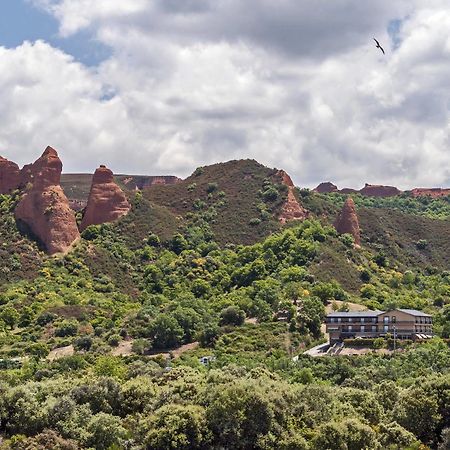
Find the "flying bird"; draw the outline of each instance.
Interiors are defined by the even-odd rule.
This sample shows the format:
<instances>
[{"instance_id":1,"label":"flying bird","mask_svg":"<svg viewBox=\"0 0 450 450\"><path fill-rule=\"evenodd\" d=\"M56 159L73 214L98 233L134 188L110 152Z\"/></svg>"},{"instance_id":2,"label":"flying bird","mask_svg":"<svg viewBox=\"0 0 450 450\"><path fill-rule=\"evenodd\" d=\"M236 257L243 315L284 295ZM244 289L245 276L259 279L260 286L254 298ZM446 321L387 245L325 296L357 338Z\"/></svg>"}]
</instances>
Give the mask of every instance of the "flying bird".
<instances>
[{"instance_id":1,"label":"flying bird","mask_svg":"<svg viewBox=\"0 0 450 450\"><path fill-rule=\"evenodd\" d=\"M378 48L383 52L381 53L385 54L385 52L381 45L380 44L377 39L373 38L377 45L376 44L376 48Z\"/></svg>"}]
</instances>

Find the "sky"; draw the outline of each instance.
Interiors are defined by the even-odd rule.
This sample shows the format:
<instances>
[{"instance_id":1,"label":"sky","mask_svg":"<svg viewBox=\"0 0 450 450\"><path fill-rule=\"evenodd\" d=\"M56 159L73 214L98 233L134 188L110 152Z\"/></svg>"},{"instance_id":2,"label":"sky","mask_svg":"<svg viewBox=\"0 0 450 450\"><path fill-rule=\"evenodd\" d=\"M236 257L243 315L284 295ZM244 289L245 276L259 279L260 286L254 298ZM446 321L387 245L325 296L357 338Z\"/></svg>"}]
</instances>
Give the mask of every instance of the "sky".
<instances>
[{"instance_id":1,"label":"sky","mask_svg":"<svg viewBox=\"0 0 450 450\"><path fill-rule=\"evenodd\" d=\"M49 144L58 150L66 172L92 172L103 163L117 173L188 176L196 167L233 159L252 158L267 166L285 169L298 186L314 188L320 181L332 181L340 187L360 188L366 183L395 185L401 188L450 186L450 1L441 0L141 0L1 0L0 5L0 154L22 165L35 160ZM381 42L386 54L375 47L374 36Z\"/></svg>"}]
</instances>

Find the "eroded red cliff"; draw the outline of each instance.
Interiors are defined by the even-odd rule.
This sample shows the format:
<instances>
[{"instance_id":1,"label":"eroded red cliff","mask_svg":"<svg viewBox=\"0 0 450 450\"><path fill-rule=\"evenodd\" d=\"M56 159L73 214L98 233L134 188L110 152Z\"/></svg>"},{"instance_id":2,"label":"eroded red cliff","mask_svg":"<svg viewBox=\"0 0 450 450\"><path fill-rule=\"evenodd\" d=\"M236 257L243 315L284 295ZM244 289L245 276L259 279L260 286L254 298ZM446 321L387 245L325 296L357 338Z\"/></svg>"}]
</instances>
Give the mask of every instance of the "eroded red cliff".
<instances>
[{"instance_id":1,"label":"eroded red cliff","mask_svg":"<svg viewBox=\"0 0 450 450\"><path fill-rule=\"evenodd\" d=\"M319 193L328 193L337 192L338 190L337 186L330 182L323 182L321 183L313 190Z\"/></svg>"},{"instance_id":2,"label":"eroded red cliff","mask_svg":"<svg viewBox=\"0 0 450 450\"><path fill-rule=\"evenodd\" d=\"M411 193L413 197L419 197L426 196L434 198L438 198L448 196L450 196L450 188L415 188L411 190Z\"/></svg>"},{"instance_id":3,"label":"eroded red cliff","mask_svg":"<svg viewBox=\"0 0 450 450\"><path fill-rule=\"evenodd\" d=\"M0 194L7 194L14 190L18 188L20 181L20 173L19 166L15 163L4 158L0 156Z\"/></svg>"},{"instance_id":4,"label":"eroded red cliff","mask_svg":"<svg viewBox=\"0 0 450 450\"><path fill-rule=\"evenodd\" d=\"M398 195L402 192L397 188L393 186L377 185L366 184L359 192L363 195L367 196L380 197L389 197Z\"/></svg>"},{"instance_id":5,"label":"eroded red cliff","mask_svg":"<svg viewBox=\"0 0 450 450\"><path fill-rule=\"evenodd\" d=\"M81 231L85 230L88 226L93 225L101 224L114 221L128 213L131 207L124 193L114 181L113 172L105 166L101 165L95 172L93 178L90 192L85 213L80 226Z\"/></svg>"},{"instance_id":6,"label":"eroded red cliff","mask_svg":"<svg viewBox=\"0 0 450 450\"><path fill-rule=\"evenodd\" d=\"M289 175L283 170L279 170L277 174L281 179L282 184L287 185L287 196L286 200L281 209L279 217L279 221L284 224L285 223L292 220L305 220L308 216L308 212L297 200L294 193L295 187Z\"/></svg>"},{"instance_id":7,"label":"eroded red cliff","mask_svg":"<svg viewBox=\"0 0 450 450\"><path fill-rule=\"evenodd\" d=\"M347 233L352 235L355 241L355 245L359 246L361 242L360 237L360 231L359 222L354 202L352 198L348 197L345 202L344 205L335 222L334 225L339 234Z\"/></svg>"},{"instance_id":8,"label":"eroded red cliff","mask_svg":"<svg viewBox=\"0 0 450 450\"><path fill-rule=\"evenodd\" d=\"M69 203L60 185L60 180L62 165L57 153L53 148L48 147L35 163L27 166L27 188L15 211L15 216L19 223L24 224L43 245L48 254L53 254L67 251L80 236L77 226L74 213L69 206Z\"/></svg>"}]
</instances>

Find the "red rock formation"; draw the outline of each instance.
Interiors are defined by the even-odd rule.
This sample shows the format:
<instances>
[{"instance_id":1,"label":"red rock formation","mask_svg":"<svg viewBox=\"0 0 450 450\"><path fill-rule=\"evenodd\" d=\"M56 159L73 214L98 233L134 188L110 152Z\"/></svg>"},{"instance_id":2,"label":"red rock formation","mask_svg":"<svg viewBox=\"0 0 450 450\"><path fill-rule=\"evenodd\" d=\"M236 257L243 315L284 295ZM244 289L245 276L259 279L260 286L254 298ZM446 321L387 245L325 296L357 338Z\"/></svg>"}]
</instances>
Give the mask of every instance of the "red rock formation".
<instances>
[{"instance_id":1,"label":"red rock formation","mask_svg":"<svg viewBox=\"0 0 450 450\"><path fill-rule=\"evenodd\" d=\"M176 184L182 181L183 180L175 176L149 176L144 186L144 188L146 188L155 185L171 185Z\"/></svg>"},{"instance_id":2,"label":"red rock formation","mask_svg":"<svg viewBox=\"0 0 450 450\"><path fill-rule=\"evenodd\" d=\"M398 188L391 186L375 185L371 185L366 183L364 188L359 191L362 195L368 196L379 197L388 197L395 196L401 194L401 192Z\"/></svg>"},{"instance_id":3,"label":"red rock formation","mask_svg":"<svg viewBox=\"0 0 450 450\"><path fill-rule=\"evenodd\" d=\"M19 223L24 223L44 246L47 252L51 254L66 252L79 237L79 233L73 211L70 209L68 201L60 185L60 180L62 165L57 153L53 148L47 147L43 154L35 163L28 167L31 183L15 210L15 216Z\"/></svg>"},{"instance_id":4,"label":"red rock formation","mask_svg":"<svg viewBox=\"0 0 450 450\"><path fill-rule=\"evenodd\" d=\"M334 224L335 227L339 234L349 233L354 237L355 245L359 246L361 242L360 239L360 231L359 222L354 202L352 198L348 197L345 202L343 207Z\"/></svg>"},{"instance_id":5,"label":"red rock formation","mask_svg":"<svg viewBox=\"0 0 450 450\"><path fill-rule=\"evenodd\" d=\"M32 183L33 175L33 164L31 163L24 166L23 167L20 172L20 180L19 184L20 188L24 188L26 187L28 183Z\"/></svg>"},{"instance_id":6,"label":"red rock formation","mask_svg":"<svg viewBox=\"0 0 450 450\"><path fill-rule=\"evenodd\" d=\"M338 192L342 194L348 194L357 193L359 192L355 189L351 188L344 188L338 191Z\"/></svg>"},{"instance_id":7,"label":"red rock formation","mask_svg":"<svg viewBox=\"0 0 450 450\"><path fill-rule=\"evenodd\" d=\"M338 190L337 186L330 182L323 182L321 183L313 190L319 193L326 193L337 192Z\"/></svg>"},{"instance_id":8,"label":"red rock formation","mask_svg":"<svg viewBox=\"0 0 450 450\"><path fill-rule=\"evenodd\" d=\"M8 160L0 156L0 194L7 194L14 190L18 188L20 180L20 173L19 166L15 163Z\"/></svg>"},{"instance_id":9,"label":"red rock formation","mask_svg":"<svg viewBox=\"0 0 450 450\"><path fill-rule=\"evenodd\" d=\"M450 188L415 188L411 190L412 197L416 197L427 196L434 198L438 198L448 196L450 195Z\"/></svg>"},{"instance_id":10,"label":"red rock formation","mask_svg":"<svg viewBox=\"0 0 450 450\"><path fill-rule=\"evenodd\" d=\"M296 198L294 193L295 187L289 175L283 170L279 170L277 174L281 179L282 184L286 185L288 189L287 198L281 209L279 217L279 221L284 224L288 221L295 220L305 220L308 216L308 211L300 205Z\"/></svg>"},{"instance_id":11,"label":"red rock formation","mask_svg":"<svg viewBox=\"0 0 450 450\"><path fill-rule=\"evenodd\" d=\"M89 225L101 224L114 221L128 213L131 207L124 193L116 183L113 178L113 172L105 166L101 165L95 172L93 178L90 192L85 213L80 228L83 232Z\"/></svg>"}]
</instances>

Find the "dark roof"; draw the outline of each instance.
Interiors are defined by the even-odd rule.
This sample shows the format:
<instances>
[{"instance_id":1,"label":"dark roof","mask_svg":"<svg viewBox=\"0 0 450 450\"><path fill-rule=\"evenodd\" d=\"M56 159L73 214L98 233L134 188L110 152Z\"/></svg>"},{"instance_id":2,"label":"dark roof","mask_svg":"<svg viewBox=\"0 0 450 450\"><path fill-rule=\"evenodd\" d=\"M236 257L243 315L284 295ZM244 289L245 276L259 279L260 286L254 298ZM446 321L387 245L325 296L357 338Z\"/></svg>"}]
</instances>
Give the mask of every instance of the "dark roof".
<instances>
[{"instance_id":1,"label":"dark roof","mask_svg":"<svg viewBox=\"0 0 450 450\"><path fill-rule=\"evenodd\" d=\"M402 309L398 308L397 310L414 316L429 317L431 317L431 315L424 313L424 312L412 309Z\"/></svg>"},{"instance_id":2,"label":"dark roof","mask_svg":"<svg viewBox=\"0 0 450 450\"><path fill-rule=\"evenodd\" d=\"M335 312L327 314L327 317L338 317L336 318L343 317L376 317L384 312L382 311L371 311L367 310L369 311L359 311L339 312Z\"/></svg>"},{"instance_id":3,"label":"dark roof","mask_svg":"<svg viewBox=\"0 0 450 450\"><path fill-rule=\"evenodd\" d=\"M397 308L397 309L386 311L381 311L377 310L373 311L360 311L338 312L334 312L327 314L327 317L337 317L335 318L344 317L376 317L382 314L389 312L399 311L413 316L424 317L431 317L431 315L424 313L424 312L412 309L403 309Z\"/></svg>"}]
</instances>

